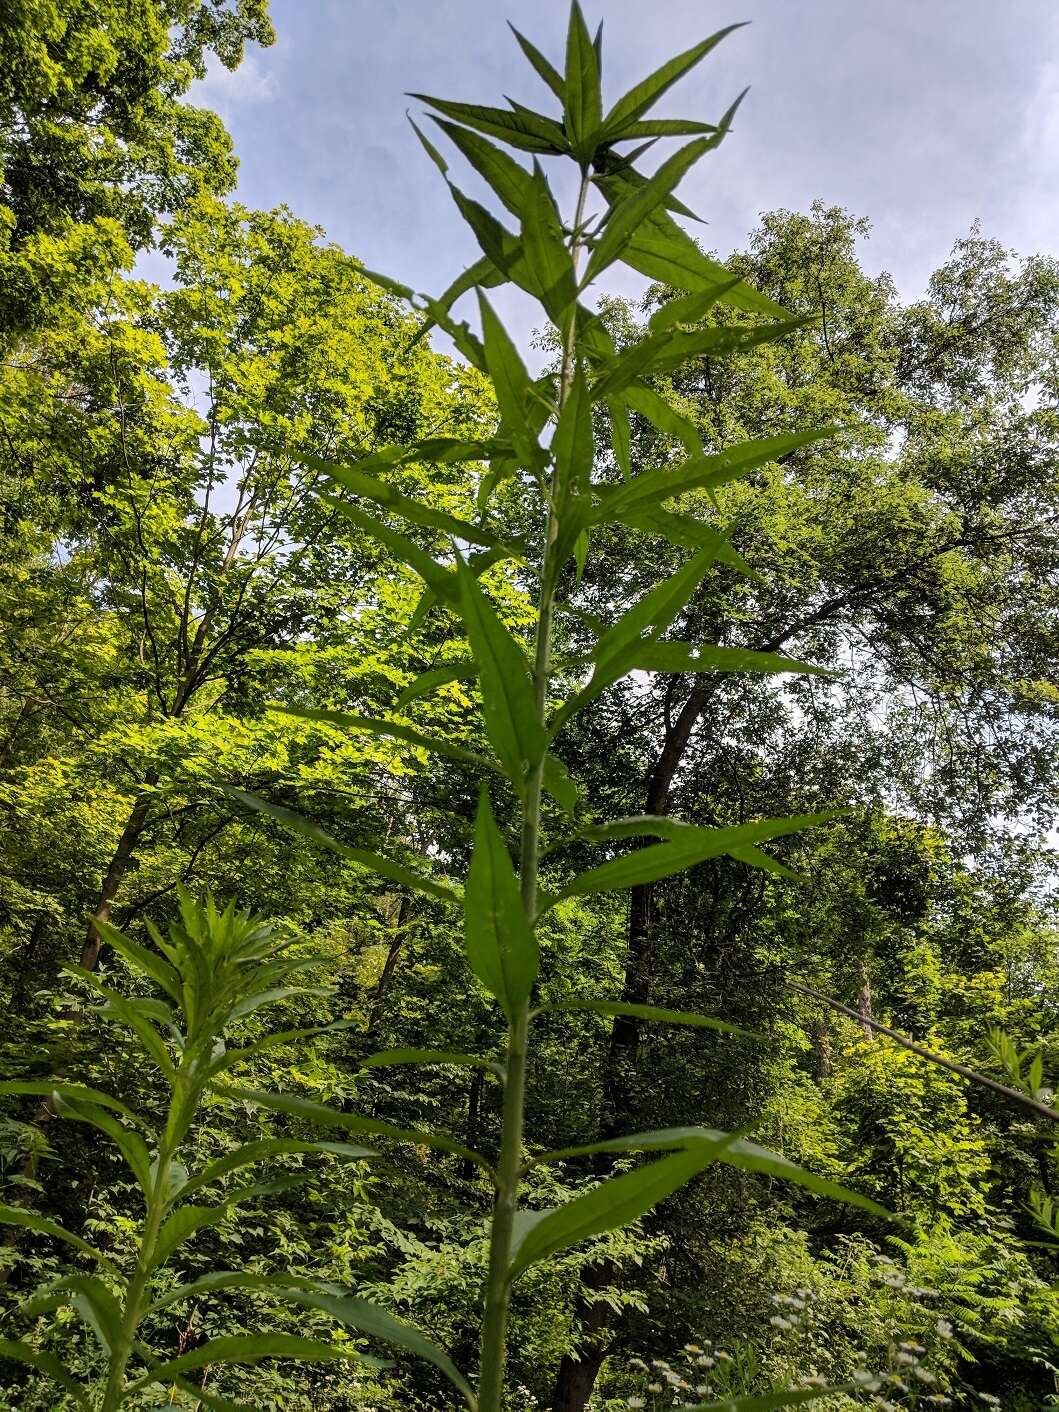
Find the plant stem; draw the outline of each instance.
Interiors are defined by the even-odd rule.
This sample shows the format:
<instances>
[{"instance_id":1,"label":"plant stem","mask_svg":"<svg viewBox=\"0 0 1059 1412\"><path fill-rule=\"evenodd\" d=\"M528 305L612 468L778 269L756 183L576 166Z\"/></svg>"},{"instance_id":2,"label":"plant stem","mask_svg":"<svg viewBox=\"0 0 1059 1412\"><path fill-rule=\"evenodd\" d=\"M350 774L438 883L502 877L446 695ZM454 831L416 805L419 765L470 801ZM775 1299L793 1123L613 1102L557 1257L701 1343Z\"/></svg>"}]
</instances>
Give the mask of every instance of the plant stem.
<instances>
[{"instance_id":1,"label":"plant stem","mask_svg":"<svg viewBox=\"0 0 1059 1412\"><path fill-rule=\"evenodd\" d=\"M509 1021L501 1135L482 1332L477 1412L501 1412L506 1370L506 1335L510 1296L508 1273L518 1203L528 1058L530 1005L528 1000ZM555 483L553 474L540 579L533 673L536 714L542 726L546 717L556 576L559 566L552 561L559 528L555 507ZM520 861L521 898L530 921L536 916L542 791L544 758L529 773L522 805ZM572 310L564 336L558 405L560 414L572 387L576 363L576 310ZM571 256L576 274L581 245L581 229L591 181L589 170L583 167L571 240Z\"/></svg>"}]
</instances>

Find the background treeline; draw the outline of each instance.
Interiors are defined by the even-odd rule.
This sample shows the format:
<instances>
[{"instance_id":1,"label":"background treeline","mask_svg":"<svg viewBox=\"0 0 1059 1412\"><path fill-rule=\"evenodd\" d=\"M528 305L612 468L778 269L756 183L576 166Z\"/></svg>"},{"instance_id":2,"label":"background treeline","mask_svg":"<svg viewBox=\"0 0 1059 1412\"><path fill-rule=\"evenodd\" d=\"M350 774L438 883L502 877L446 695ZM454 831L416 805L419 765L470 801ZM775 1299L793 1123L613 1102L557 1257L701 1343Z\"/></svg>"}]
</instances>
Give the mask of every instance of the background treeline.
<instances>
[{"instance_id":1,"label":"background treeline","mask_svg":"<svg viewBox=\"0 0 1059 1412\"><path fill-rule=\"evenodd\" d=\"M527 1123L548 1148L604 1133L693 1122L736 1128L911 1218L915 1236L751 1175L717 1167L634 1230L598 1241L525 1280L514 1300L515 1407L617 1408L645 1385L634 1359L664 1359L721 1392L766 1390L807 1371L841 1382L860 1365L894 1368L893 1405L1047 1405L1059 1360L1057 1266L1025 1208L1059 1176L1037 1120L872 1034L873 1018L1001 1079L990 1027L1046 1054L1057 1028L1059 937L1049 908L1055 861L1042 844L1056 812L1059 612L1059 266L969 233L912 305L857 259L867 227L840 208L770 213L729 268L808 323L783 343L693 365L643 399L625 449L600 436L599 459L660 466L693 427L708 447L833 422L844 432L688 507L723 524L761 583L718 565L681 617L681 637L793 654L836 670L835 678L637 677L609 689L563 741L596 817L663 812L707 826L850 804L846 819L775 846L786 870L767 875L726 858L618 901L569 899L542 926L542 994L588 991L722 1016L765 1037L762 1042L581 1015L543 1020ZM418 580L320 500L305 454L338 460L414 437L489 434L496 418L480 374L430 349L398 302L359 275L357 261L287 211L251 212L230 200L236 164L220 121L182 98L211 53L234 66L246 41L270 42L264 0L53 3L22 0L0 27L0 979L2 1077L75 1072L149 1110L164 1099L108 1027L79 1023L60 967L73 961L133 984L87 925L93 915L136 935L173 915L176 883L235 899L329 957L314 981L338 994L286 1004L291 1026L349 1018L351 1028L259 1059L253 1081L494 1146L497 1095L483 1072L361 1070L372 1050L418 1044L474 1052L494 1042L490 1004L464 970L457 918L241 808L224 785L296 807L351 845L431 855L440 876L464 872L478 787L471 772L406 745L269 712L270 701L379 715L417 674L458 656L444 612L417 615ZM400 1146L361 1166L319 1163L298 1187L241 1210L193 1247L206 1267L305 1270L371 1292L472 1364L489 1191L461 1160ZM96 1134L5 1099L0 1135L4 1201L28 1202L119 1253L132 1238L136 1192ZM254 1368L219 1387L266 1409L449 1407L434 1372L400 1360L393 1371ZM571 622L609 621L680 562L612 525L582 579L562 582ZM175 1351L262 1319L252 1295L221 1294L167 1310L154 1342ZM405 707L409 722L475 746L474 688L453 669L452 680ZM392 483L424 502L471 517L479 479L460 466L401 465ZM3 1301L14 1301L69 1259L46 1240L19 1237L3 1247ZM280 1119L216 1104L197 1141L211 1153L280 1128ZM55 1407L52 1388L5 1364L0 1407ZM658 286L641 305L607 304L606 321L620 344L671 294ZM531 615L510 561L487 576L513 630ZM84 1371L98 1354L79 1323L68 1324L63 1359ZM495 519L511 539L526 535L517 499L498 487ZM155 247L170 257L168 284L137 278L135 255ZM837 997L864 1018L847 1020L788 987L793 980ZM565 1191L562 1166L539 1178L541 1205ZM900 1342L915 1344L925 1378L903 1373ZM573 630L557 648L575 664L584 644Z\"/></svg>"}]
</instances>

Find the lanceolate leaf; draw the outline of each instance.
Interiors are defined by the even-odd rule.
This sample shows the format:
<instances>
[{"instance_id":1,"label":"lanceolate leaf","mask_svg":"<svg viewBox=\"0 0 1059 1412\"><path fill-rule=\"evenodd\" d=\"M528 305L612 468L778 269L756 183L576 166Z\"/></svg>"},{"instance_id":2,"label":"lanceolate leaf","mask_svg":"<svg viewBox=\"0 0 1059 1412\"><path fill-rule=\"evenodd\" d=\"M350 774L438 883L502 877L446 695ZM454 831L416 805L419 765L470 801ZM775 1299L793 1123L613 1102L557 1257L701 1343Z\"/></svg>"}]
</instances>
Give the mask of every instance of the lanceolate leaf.
<instances>
[{"instance_id":1,"label":"lanceolate leaf","mask_svg":"<svg viewBox=\"0 0 1059 1412\"><path fill-rule=\"evenodd\" d=\"M559 123L521 108L516 112L470 104L462 104L434 98L413 92L409 95L469 128L497 138L515 148L539 154L560 155L569 148Z\"/></svg>"},{"instance_id":2,"label":"lanceolate leaf","mask_svg":"<svg viewBox=\"0 0 1059 1412\"><path fill-rule=\"evenodd\" d=\"M457 1066L479 1067L502 1073L502 1068L496 1060L462 1053L427 1049L406 1048L383 1051L373 1054L359 1063L362 1069L408 1064L419 1065Z\"/></svg>"},{"instance_id":3,"label":"lanceolate leaf","mask_svg":"<svg viewBox=\"0 0 1059 1412\"><path fill-rule=\"evenodd\" d=\"M492 189L507 209L521 219L529 193L531 179L529 173L502 149L477 133L435 116L435 121Z\"/></svg>"},{"instance_id":4,"label":"lanceolate leaf","mask_svg":"<svg viewBox=\"0 0 1059 1412\"><path fill-rule=\"evenodd\" d=\"M698 830L680 839L638 849L602 864L581 875L562 890L561 897L617 890L648 883L687 869L703 861L727 853L730 847L754 844L829 822L843 811L833 810L821 813L744 824L723 828Z\"/></svg>"},{"instance_id":5,"label":"lanceolate leaf","mask_svg":"<svg viewBox=\"0 0 1059 1412\"><path fill-rule=\"evenodd\" d=\"M272 710L301 719L334 725L354 733L365 733L401 740L430 752L481 768L496 769L495 763L455 743L439 737L427 735L399 722L370 718L334 710L272 705Z\"/></svg>"},{"instance_id":6,"label":"lanceolate leaf","mask_svg":"<svg viewBox=\"0 0 1059 1412\"><path fill-rule=\"evenodd\" d=\"M833 676L833 671L775 653L757 652L750 649L721 647L680 642L647 642L633 645L624 655L623 669L670 673L699 672L729 672L794 673Z\"/></svg>"},{"instance_id":7,"label":"lanceolate leaf","mask_svg":"<svg viewBox=\"0 0 1059 1412\"><path fill-rule=\"evenodd\" d=\"M479 292L479 297L486 362L502 418L512 437L516 451L527 470L534 471L541 462L542 453L535 436L531 435L525 425L525 414L532 387L530 378L512 340L487 299Z\"/></svg>"},{"instance_id":8,"label":"lanceolate leaf","mask_svg":"<svg viewBox=\"0 0 1059 1412\"><path fill-rule=\"evenodd\" d=\"M23 1364L45 1375L64 1389L74 1400L78 1406L86 1409L90 1407L89 1399L73 1376L54 1356L38 1349L25 1342L0 1338L0 1359L6 1359Z\"/></svg>"},{"instance_id":9,"label":"lanceolate leaf","mask_svg":"<svg viewBox=\"0 0 1059 1412\"><path fill-rule=\"evenodd\" d=\"M455 597L456 583L452 573L440 565L410 539L363 510L339 498L324 494L320 496L322 502L329 505L364 533L378 540L423 580L436 597L444 602L451 603Z\"/></svg>"},{"instance_id":10,"label":"lanceolate leaf","mask_svg":"<svg viewBox=\"0 0 1059 1412\"><path fill-rule=\"evenodd\" d=\"M347 1161L365 1160L375 1155L371 1149L340 1143L303 1141L284 1138L267 1138L244 1144L240 1147L211 1163L184 1184L179 1193L181 1200L210 1185L232 1172L266 1160L270 1161L277 1156L300 1154L338 1157Z\"/></svg>"},{"instance_id":11,"label":"lanceolate leaf","mask_svg":"<svg viewBox=\"0 0 1059 1412\"><path fill-rule=\"evenodd\" d=\"M512 1279L532 1264L591 1237L633 1222L689 1181L715 1160L729 1139L725 1137L715 1142L701 1141L623 1175L608 1179L582 1196L551 1212L528 1231L517 1249L510 1273Z\"/></svg>"},{"instance_id":12,"label":"lanceolate leaf","mask_svg":"<svg viewBox=\"0 0 1059 1412\"><path fill-rule=\"evenodd\" d=\"M653 389L635 381L616 394L617 398L645 418L666 435L680 442L692 457L701 457L703 453L701 438L697 429L691 421L673 408Z\"/></svg>"},{"instance_id":13,"label":"lanceolate leaf","mask_svg":"<svg viewBox=\"0 0 1059 1412\"><path fill-rule=\"evenodd\" d=\"M495 823L486 791L480 796L473 852L465 889L465 943L469 965L484 987L496 998L509 1018L513 1018L529 997L540 964L536 938L521 899L518 882L507 847Z\"/></svg>"},{"instance_id":14,"label":"lanceolate leaf","mask_svg":"<svg viewBox=\"0 0 1059 1412\"><path fill-rule=\"evenodd\" d=\"M395 709L400 710L422 696L431 694L440 687L452 682L472 680L477 677L478 669L477 663L471 658L464 658L427 670L421 674L401 692L394 704Z\"/></svg>"},{"instance_id":15,"label":"lanceolate leaf","mask_svg":"<svg viewBox=\"0 0 1059 1412\"><path fill-rule=\"evenodd\" d=\"M625 1016L649 1021L715 1030L748 1038L757 1038L753 1033L725 1021L701 1014L621 1001L585 999L574 999L542 1005L539 1013L581 1011L613 1016Z\"/></svg>"},{"instance_id":16,"label":"lanceolate leaf","mask_svg":"<svg viewBox=\"0 0 1059 1412\"><path fill-rule=\"evenodd\" d=\"M572 0L566 46L566 68L563 87L565 124L573 153L584 162L592 155L596 134L602 119L601 79L598 53L594 46L578 0Z\"/></svg>"},{"instance_id":17,"label":"lanceolate leaf","mask_svg":"<svg viewBox=\"0 0 1059 1412\"><path fill-rule=\"evenodd\" d=\"M252 810L268 815L287 827L304 834L336 853L395 882L447 902L459 901L459 894L452 889L370 850L361 849L342 843L302 816L284 807L237 789L225 786L225 792Z\"/></svg>"},{"instance_id":18,"label":"lanceolate leaf","mask_svg":"<svg viewBox=\"0 0 1059 1412\"><path fill-rule=\"evenodd\" d=\"M720 486L805 445L835 435L835 428L825 427L743 443L724 452L693 458L678 468L648 471L605 493L594 515L595 520L605 522L620 520L626 511L651 507L695 488Z\"/></svg>"},{"instance_id":19,"label":"lanceolate leaf","mask_svg":"<svg viewBox=\"0 0 1059 1412\"><path fill-rule=\"evenodd\" d=\"M539 164L535 162L533 176L524 200L521 216L522 249L537 295L554 324L562 328L567 326L576 301L576 276L570 252L565 242L557 211L544 174Z\"/></svg>"},{"instance_id":20,"label":"lanceolate leaf","mask_svg":"<svg viewBox=\"0 0 1059 1412\"><path fill-rule=\"evenodd\" d=\"M623 512L623 524L646 533L659 534L675 545L693 548L711 548L716 559L755 582L763 582L762 578L731 545L724 533L688 515L680 515L650 506L644 506L635 510Z\"/></svg>"},{"instance_id":21,"label":"lanceolate leaf","mask_svg":"<svg viewBox=\"0 0 1059 1412\"><path fill-rule=\"evenodd\" d=\"M564 86L562 77L558 71L538 49L509 22L509 26L524 53L537 73L560 101L564 101Z\"/></svg>"},{"instance_id":22,"label":"lanceolate leaf","mask_svg":"<svg viewBox=\"0 0 1059 1412\"><path fill-rule=\"evenodd\" d=\"M716 138L700 138L694 140L674 154L640 187L634 187L621 199L614 202L600 236L594 247L582 280L583 286L623 255L636 233L652 213L661 206L685 174L709 148Z\"/></svg>"},{"instance_id":23,"label":"lanceolate leaf","mask_svg":"<svg viewBox=\"0 0 1059 1412\"><path fill-rule=\"evenodd\" d=\"M483 716L487 734L512 783L520 789L526 768L534 768L546 751L546 734L538 719L532 684L522 651L496 613L467 566L460 561L457 566L461 595L461 611L471 651L478 664Z\"/></svg>"},{"instance_id":24,"label":"lanceolate leaf","mask_svg":"<svg viewBox=\"0 0 1059 1412\"><path fill-rule=\"evenodd\" d=\"M593 657L602 668L618 654L648 633L651 639L666 631L693 595L715 558L715 548L711 546L701 550L671 576L645 594L610 628L600 636L592 652Z\"/></svg>"},{"instance_id":25,"label":"lanceolate leaf","mask_svg":"<svg viewBox=\"0 0 1059 1412\"><path fill-rule=\"evenodd\" d=\"M414 1129L402 1129L381 1120L339 1110L293 1095L230 1087L218 1090L231 1097L301 1118L321 1127L340 1127L350 1131L370 1134L413 1145L430 1147L462 1157L480 1167L492 1177L492 1169L487 1159L445 1135Z\"/></svg>"},{"instance_id":26,"label":"lanceolate leaf","mask_svg":"<svg viewBox=\"0 0 1059 1412\"><path fill-rule=\"evenodd\" d=\"M638 135L627 130L670 88L695 66L729 34L741 26L734 23L670 60L627 92L609 111L604 122L604 132L608 141L619 141L623 136Z\"/></svg>"},{"instance_id":27,"label":"lanceolate leaf","mask_svg":"<svg viewBox=\"0 0 1059 1412\"><path fill-rule=\"evenodd\" d=\"M235 1335L212 1339L189 1352L158 1366L147 1376L132 1384L127 1390L126 1396L132 1396L152 1384L169 1382L181 1374L208 1365L231 1363L251 1365L274 1359L295 1359L302 1362L358 1361L372 1364L374 1360L366 1359L347 1343L334 1344L279 1332L257 1335Z\"/></svg>"},{"instance_id":28,"label":"lanceolate leaf","mask_svg":"<svg viewBox=\"0 0 1059 1412\"><path fill-rule=\"evenodd\" d=\"M0 1204L0 1224L23 1228L66 1243L85 1254L110 1271L116 1273L115 1267L110 1259L78 1236L53 1221L23 1208Z\"/></svg>"},{"instance_id":29,"label":"lanceolate leaf","mask_svg":"<svg viewBox=\"0 0 1059 1412\"><path fill-rule=\"evenodd\" d=\"M35 1291L33 1295L18 1307L21 1318L32 1320L47 1312L64 1305L72 1307L92 1331L104 1353L108 1355L120 1336L122 1316L118 1302L108 1287L97 1276L69 1275Z\"/></svg>"},{"instance_id":30,"label":"lanceolate leaf","mask_svg":"<svg viewBox=\"0 0 1059 1412\"><path fill-rule=\"evenodd\" d=\"M328 475L335 482L356 494L372 500L412 523L437 530L458 540L506 550L507 546L487 529L406 497L384 483L359 470L356 465L341 465L307 456L305 460L310 467Z\"/></svg>"}]
</instances>

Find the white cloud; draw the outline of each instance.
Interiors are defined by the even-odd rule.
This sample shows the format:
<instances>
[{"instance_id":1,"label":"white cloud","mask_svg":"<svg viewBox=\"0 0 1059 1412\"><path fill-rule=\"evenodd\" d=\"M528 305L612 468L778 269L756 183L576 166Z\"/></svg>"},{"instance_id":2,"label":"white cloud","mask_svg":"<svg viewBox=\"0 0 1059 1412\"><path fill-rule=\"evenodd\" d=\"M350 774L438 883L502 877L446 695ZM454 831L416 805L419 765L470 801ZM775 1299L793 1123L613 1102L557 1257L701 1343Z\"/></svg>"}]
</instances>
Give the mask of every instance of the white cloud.
<instances>
[{"instance_id":1,"label":"white cloud","mask_svg":"<svg viewBox=\"0 0 1059 1412\"><path fill-rule=\"evenodd\" d=\"M236 108L251 104L269 102L276 96L277 86L274 73L264 66L258 54L248 51L238 68L229 71L215 56L209 59L206 77L193 85L189 93L189 100L197 106L206 107L226 116Z\"/></svg>"}]
</instances>

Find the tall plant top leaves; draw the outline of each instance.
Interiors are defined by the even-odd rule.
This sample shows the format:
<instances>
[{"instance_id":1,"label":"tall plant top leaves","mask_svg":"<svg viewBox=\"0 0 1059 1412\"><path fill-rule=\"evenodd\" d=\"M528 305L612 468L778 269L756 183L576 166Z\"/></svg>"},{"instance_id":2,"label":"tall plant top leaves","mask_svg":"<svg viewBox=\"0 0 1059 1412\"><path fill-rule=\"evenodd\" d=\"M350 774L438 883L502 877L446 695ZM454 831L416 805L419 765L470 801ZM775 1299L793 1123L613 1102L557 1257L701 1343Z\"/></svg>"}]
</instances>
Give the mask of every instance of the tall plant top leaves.
<instances>
[{"instance_id":1,"label":"tall plant top leaves","mask_svg":"<svg viewBox=\"0 0 1059 1412\"><path fill-rule=\"evenodd\" d=\"M819 813L711 829L688 827L689 832L669 841L635 850L593 868L577 877L560 892L559 897L575 896L623 889L655 881L685 870L707 860L727 853L731 847L755 844L829 822L841 814L839 809Z\"/></svg>"},{"instance_id":2,"label":"tall plant top leaves","mask_svg":"<svg viewBox=\"0 0 1059 1412\"><path fill-rule=\"evenodd\" d=\"M517 30L509 21L509 27L523 52L535 70L556 97L562 102L564 98L564 84L562 76L558 71L536 46Z\"/></svg>"},{"instance_id":3,"label":"tall plant top leaves","mask_svg":"<svg viewBox=\"0 0 1059 1412\"><path fill-rule=\"evenodd\" d=\"M596 137L602 118L601 78L599 56L593 43L578 0L572 0L568 29L563 93L565 125L573 153L582 163L591 158L596 144Z\"/></svg>"},{"instance_id":4,"label":"tall plant top leaves","mask_svg":"<svg viewBox=\"0 0 1059 1412\"><path fill-rule=\"evenodd\" d=\"M760 1038L751 1032L725 1021L699 1013L680 1011L655 1006L602 999L589 999L573 998L568 1000L547 1004L540 1007L540 1013L557 1012L589 1012L609 1016L623 1016L655 1022L710 1029L747 1038Z\"/></svg>"},{"instance_id":5,"label":"tall plant top leaves","mask_svg":"<svg viewBox=\"0 0 1059 1412\"><path fill-rule=\"evenodd\" d=\"M569 150L569 144L561 125L557 122L521 109L512 111L439 99L412 92L410 96L465 126L489 136L495 137L516 149L538 154L561 155Z\"/></svg>"},{"instance_id":6,"label":"tall plant top leaves","mask_svg":"<svg viewBox=\"0 0 1059 1412\"><path fill-rule=\"evenodd\" d=\"M483 789L478 808L472 857L465 890L465 943L469 965L484 987L496 998L510 1019L529 998L540 965L536 938L522 902L519 885L506 845L496 826L487 794Z\"/></svg>"},{"instance_id":7,"label":"tall plant top leaves","mask_svg":"<svg viewBox=\"0 0 1059 1412\"><path fill-rule=\"evenodd\" d=\"M535 767L543 757L547 744L546 732L538 717L533 688L523 652L499 617L468 568L460 561L457 566L461 597L460 606L468 641L477 664L486 732L512 784L521 789L527 769Z\"/></svg>"},{"instance_id":8,"label":"tall plant top leaves","mask_svg":"<svg viewBox=\"0 0 1059 1412\"><path fill-rule=\"evenodd\" d=\"M550 1212L529 1229L516 1250L510 1273L512 1279L534 1263L591 1237L627 1225L636 1220L690 1180L716 1159L730 1139L723 1135L719 1140L692 1143L672 1155L649 1163L631 1172L607 1180L564 1206Z\"/></svg>"}]
</instances>

